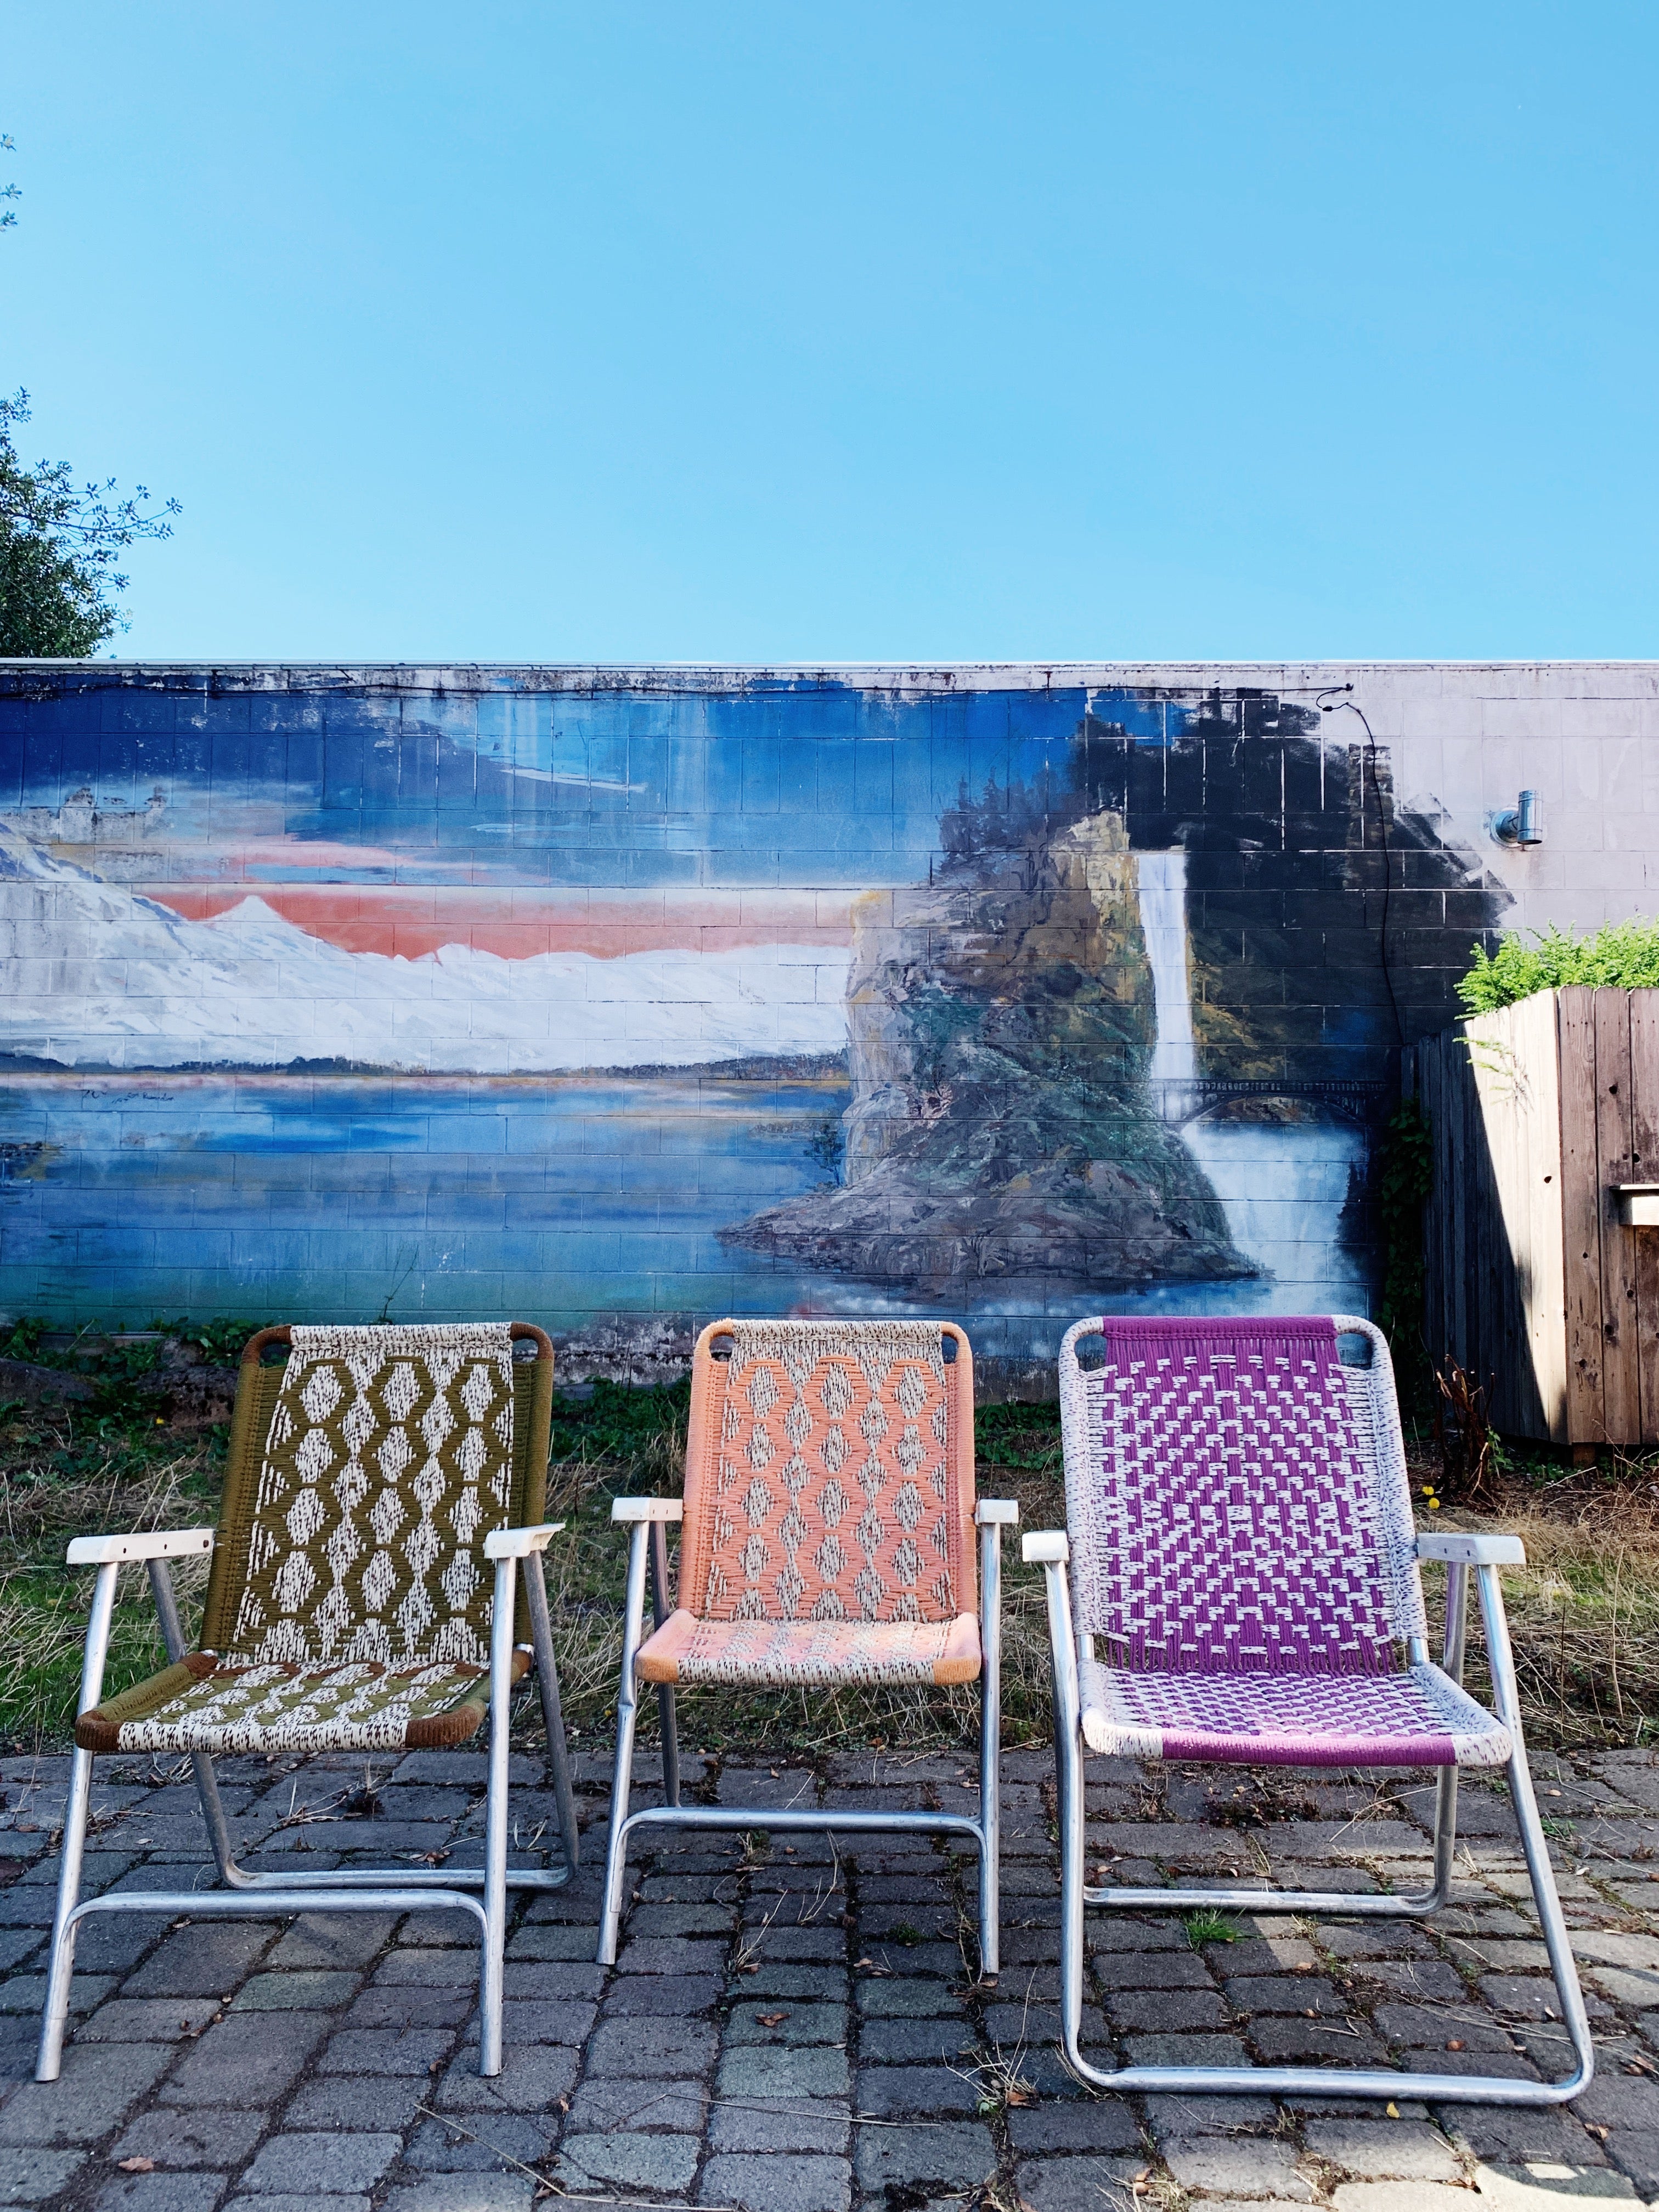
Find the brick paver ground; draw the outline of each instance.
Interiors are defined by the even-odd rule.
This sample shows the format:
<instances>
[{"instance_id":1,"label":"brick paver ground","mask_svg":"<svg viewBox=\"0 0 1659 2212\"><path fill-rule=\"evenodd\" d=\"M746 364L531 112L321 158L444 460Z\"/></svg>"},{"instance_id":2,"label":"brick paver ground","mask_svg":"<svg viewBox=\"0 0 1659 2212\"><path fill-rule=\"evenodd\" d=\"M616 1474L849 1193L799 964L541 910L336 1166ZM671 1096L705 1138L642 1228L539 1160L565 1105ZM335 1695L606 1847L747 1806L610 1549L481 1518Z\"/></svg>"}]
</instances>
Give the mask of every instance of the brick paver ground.
<instances>
[{"instance_id":1,"label":"brick paver ground","mask_svg":"<svg viewBox=\"0 0 1659 2212\"><path fill-rule=\"evenodd\" d=\"M1599 2079L1571 2112L1308 2100L1097 2098L1079 2092L1053 2056L1057 1913L1047 1756L1022 1751L1005 1762L1005 1972L995 1990L974 1986L971 1866L921 1839L708 1838L667 1842L634 1867L623 1952L614 1972L592 1965L605 1782L601 1761L579 1764L589 1863L571 1888L522 1910L508 1942L507 2070L488 2083L474 2073L476 1953L469 1926L434 1917L172 1923L139 1911L95 1921L82 1936L74 2037L58 2085L30 2082L64 1762L5 1761L0 1936L6 2083L0 2102L0 2204L121 2208L123 2212L519 2212L543 2185L590 2202L740 2207L746 2212L915 2212L935 2203L1176 2211L1267 2199L1358 2212L1457 2212L1471 2187L1513 2212L1562 2195L1659 2198L1659 1767L1643 1752L1536 1762L1601 2051ZM1176 1920L1091 1914L1087 2039L1127 2059L1399 2061L1443 2071L1559 2071L1563 2041L1505 1799L1467 1782L1455 1905L1431 1929L1261 1918L1196 1951ZM1091 1761L1091 1861L1127 1881L1192 1873L1371 1888L1425 1879L1429 1785L1252 1778ZM479 1849L483 1766L474 1755L420 1753L376 1774L378 1804L364 1818L362 1762L224 1762L225 1798L250 1864L462 1860ZM102 1762L88 1876L135 1893L207 1881L193 1791L181 1770ZM967 1760L865 1757L811 1769L688 1760L703 1795L731 1803L815 1796L827 1806L960 1800ZM550 1812L529 1759L515 1809L527 1848Z\"/></svg>"}]
</instances>

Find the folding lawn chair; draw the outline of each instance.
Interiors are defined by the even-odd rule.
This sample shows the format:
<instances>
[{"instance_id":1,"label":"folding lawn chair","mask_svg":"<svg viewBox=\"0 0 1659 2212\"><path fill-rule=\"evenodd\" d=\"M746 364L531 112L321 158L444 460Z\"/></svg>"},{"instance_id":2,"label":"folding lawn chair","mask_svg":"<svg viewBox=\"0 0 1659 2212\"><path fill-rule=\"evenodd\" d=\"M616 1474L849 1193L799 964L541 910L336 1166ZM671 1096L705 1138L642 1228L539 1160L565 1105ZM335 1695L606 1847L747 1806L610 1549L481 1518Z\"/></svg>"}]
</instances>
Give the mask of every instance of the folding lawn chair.
<instances>
[{"instance_id":1,"label":"folding lawn chair","mask_svg":"<svg viewBox=\"0 0 1659 2212\"><path fill-rule=\"evenodd\" d=\"M616 1761L599 1962L615 1963L628 1843L643 1823L724 1831L829 1829L845 1833L928 1832L969 1838L979 1851L981 1964L988 1980L998 1973L1000 1530L1018 1519L1014 1503L974 1499L972 1352L959 1328L927 1322L725 1320L705 1328L696 1345L684 1498L617 1498L611 1516L631 1526ZM680 1803L674 1686L945 1685L981 1682L979 1813L824 1811L796 1806L690 1807ZM659 1686L665 1803L629 1812L639 1680ZM676 1607L668 1612L665 1523L684 1520ZM642 1634L647 1557L655 1632ZM979 1540L977 1616L974 1592L975 1526Z\"/></svg>"},{"instance_id":2,"label":"folding lawn chair","mask_svg":"<svg viewBox=\"0 0 1659 2212\"><path fill-rule=\"evenodd\" d=\"M556 1889L571 1877L577 1842L540 1552L562 1525L542 1523L552 1400L553 1346L540 1328L516 1324L265 1328L251 1339L241 1361L218 1528L77 1538L68 1563L98 1566L85 1652L36 2079L58 2078L78 1925L93 1912L230 1915L458 1909L475 1916L482 1929L480 2073L501 2069L502 1954L507 1888ZM213 1753L394 1752L463 1743L489 1718L487 1829L482 1869L343 1869L318 1873L248 1872L236 1864L212 1766ZM222 1890L79 1896L94 1758L118 1751L191 1755ZM509 1709L512 1688L534 1660L566 1864L544 1870L507 1868ZM100 1703L119 1565L146 1562L170 1665L106 1703ZM200 1649L186 1650L166 1563L212 1553ZM262 1364L266 1349L286 1345L285 1364ZM518 1361L514 1340L534 1350Z\"/></svg>"},{"instance_id":3,"label":"folding lawn chair","mask_svg":"<svg viewBox=\"0 0 1659 2212\"><path fill-rule=\"evenodd\" d=\"M1054 1677L1061 1853L1061 2032L1066 2060L1088 2084L1121 2091L1348 2095L1526 2106L1565 2104L1585 2090L1595 2064L1589 2027L1526 1760L1498 1567L1525 1559L1514 1536L1415 1533L1389 1355L1384 1337L1366 1321L1341 1316L1298 1319L1081 1321L1065 1335L1060 1364L1068 1533L1028 1534L1023 1556L1045 1566ZM1504 1767L1576 2069L1559 2081L1316 2067L1139 2066L1103 2072L1080 2050L1085 1905L1164 1913L1196 1909L1371 1917L1432 1914L1449 1895L1460 1766ZM1196 1887L1087 1887L1084 1880L1083 1751L1120 1755L1311 1768L1434 1766L1439 1769L1431 1887L1416 1896ZM1468 1578L1477 1574L1497 1714L1488 1712L1462 1689ZM1419 1559L1443 1561L1448 1571L1443 1668L1431 1662ZM1342 1364L1340 1337L1364 1340L1369 1364ZM1092 1340L1104 1359L1086 1370L1078 1352Z\"/></svg>"}]
</instances>

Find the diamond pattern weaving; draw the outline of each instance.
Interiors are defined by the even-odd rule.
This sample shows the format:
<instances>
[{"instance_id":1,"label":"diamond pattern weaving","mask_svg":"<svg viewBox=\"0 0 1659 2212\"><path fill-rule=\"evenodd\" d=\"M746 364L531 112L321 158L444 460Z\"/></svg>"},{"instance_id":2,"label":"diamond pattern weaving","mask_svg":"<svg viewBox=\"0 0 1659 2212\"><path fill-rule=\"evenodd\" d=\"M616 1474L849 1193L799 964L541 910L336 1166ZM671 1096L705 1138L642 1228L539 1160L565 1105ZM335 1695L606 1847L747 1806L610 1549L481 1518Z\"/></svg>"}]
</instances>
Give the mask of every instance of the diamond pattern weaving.
<instances>
[{"instance_id":1,"label":"diamond pattern weaving","mask_svg":"<svg viewBox=\"0 0 1659 2212\"><path fill-rule=\"evenodd\" d=\"M1107 1641L1106 1658L1132 1669L1387 1674L1397 1662L1389 1584L1378 1565L1385 1535L1342 1377L1335 1332L1329 1320L1146 1322L1106 1321L1102 1483L1097 1499L1096 1570L1080 1598L1079 1627Z\"/></svg>"},{"instance_id":2,"label":"diamond pattern weaving","mask_svg":"<svg viewBox=\"0 0 1659 2212\"><path fill-rule=\"evenodd\" d=\"M951 1413L951 1387L937 1324L738 1323L730 1362L711 1362L699 1455L688 1468L687 1523L681 1605L709 1621L944 1622L962 1610L963 1516Z\"/></svg>"},{"instance_id":3,"label":"diamond pattern weaving","mask_svg":"<svg viewBox=\"0 0 1659 2212\"><path fill-rule=\"evenodd\" d=\"M295 1328L252 1506L245 1573L225 1659L238 1665L314 1667L329 1662L488 1665L492 1579L482 1552L484 1535L507 1524L512 1480L514 1399L511 1341L505 1324L440 1328Z\"/></svg>"}]
</instances>

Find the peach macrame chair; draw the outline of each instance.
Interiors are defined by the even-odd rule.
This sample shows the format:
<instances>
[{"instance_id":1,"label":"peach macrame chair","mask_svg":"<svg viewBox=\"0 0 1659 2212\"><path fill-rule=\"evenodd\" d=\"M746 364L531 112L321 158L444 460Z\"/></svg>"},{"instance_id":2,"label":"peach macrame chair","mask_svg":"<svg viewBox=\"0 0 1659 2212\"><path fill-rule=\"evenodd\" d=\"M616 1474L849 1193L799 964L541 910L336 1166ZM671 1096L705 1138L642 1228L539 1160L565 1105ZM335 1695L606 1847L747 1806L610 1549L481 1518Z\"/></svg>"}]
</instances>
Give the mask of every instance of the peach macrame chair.
<instances>
[{"instance_id":1,"label":"peach macrame chair","mask_svg":"<svg viewBox=\"0 0 1659 2212\"><path fill-rule=\"evenodd\" d=\"M645 1823L715 1830L832 1828L841 1833L919 1832L958 1836L973 1843L979 1855L981 1972L988 1981L998 1974L1000 1532L1018 1520L1013 1502L975 1499L972 1353L966 1335L952 1323L796 1320L714 1322L696 1345L684 1498L617 1498L611 1517L631 1527L615 1774L598 1959L615 1963L629 1840ZM814 1807L690 1807L680 1803L674 1697L678 1686L822 1686L878 1682L940 1686L978 1681L981 1688L978 1813L823 1812ZM665 1803L629 1810L639 1685L656 1686L661 1717ZM667 1606L666 1524L684 1522L676 1605ZM651 1582L654 1630L644 1634L647 1575Z\"/></svg>"}]
</instances>

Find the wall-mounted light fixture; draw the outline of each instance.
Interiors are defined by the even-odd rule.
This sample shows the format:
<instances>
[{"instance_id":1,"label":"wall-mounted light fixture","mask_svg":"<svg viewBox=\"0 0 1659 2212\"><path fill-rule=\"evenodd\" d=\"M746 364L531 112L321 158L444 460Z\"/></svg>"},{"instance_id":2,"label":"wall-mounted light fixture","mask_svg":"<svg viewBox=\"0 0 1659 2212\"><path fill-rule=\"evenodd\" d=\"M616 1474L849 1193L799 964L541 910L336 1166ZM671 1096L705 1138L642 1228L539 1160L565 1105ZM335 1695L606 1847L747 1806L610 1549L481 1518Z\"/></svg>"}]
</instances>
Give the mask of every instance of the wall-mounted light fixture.
<instances>
[{"instance_id":1,"label":"wall-mounted light fixture","mask_svg":"<svg viewBox=\"0 0 1659 2212\"><path fill-rule=\"evenodd\" d=\"M1498 813L1492 817L1492 833L1499 842L1522 848L1540 845L1544 841L1541 805L1536 790L1522 790L1516 809Z\"/></svg>"}]
</instances>

